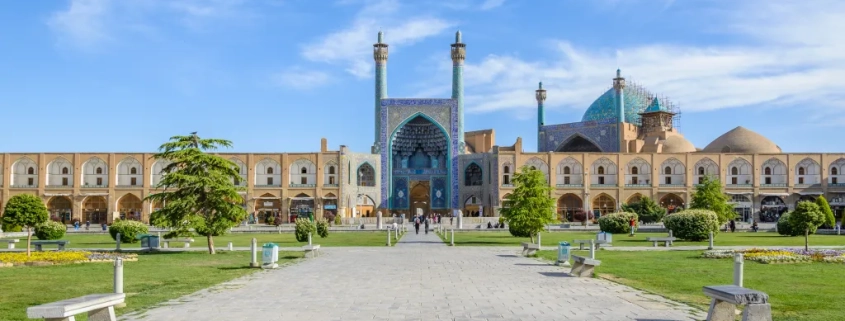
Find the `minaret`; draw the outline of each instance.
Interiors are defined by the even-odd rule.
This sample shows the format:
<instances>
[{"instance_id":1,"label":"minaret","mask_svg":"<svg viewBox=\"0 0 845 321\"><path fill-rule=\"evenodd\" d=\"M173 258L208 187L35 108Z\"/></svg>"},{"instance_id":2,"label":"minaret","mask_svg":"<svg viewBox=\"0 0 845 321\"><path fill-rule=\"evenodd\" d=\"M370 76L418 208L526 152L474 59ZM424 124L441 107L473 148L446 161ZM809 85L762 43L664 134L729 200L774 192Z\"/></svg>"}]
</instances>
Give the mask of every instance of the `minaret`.
<instances>
[{"instance_id":1,"label":"minaret","mask_svg":"<svg viewBox=\"0 0 845 321\"><path fill-rule=\"evenodd\" d=\"M465 150L464 129L463 98L463 81L462 76L463 66L465 59L465 49L466 45L462 43L461 32L456 32L455 43L451 44L451 58L453 62L452 95L452 99L457 100L458 110L458 132L459 154L463 154Z\"/></svg>"},{"instance_id":2,"label":"minaret","mask_svg":"<svg viewBox=\"0 0 845 321\"><path fill-rule=\"evenodd\" d=\"M380 123L381 99L387 98L387 86L386 73L388 54L388 44L383 42L383 32L379 30L378 37L378 42L373 45L373 55L375 62L375 70L376 74L375 79L375 111L374 134L374 146L378 146L381 125Z\"/></svg>"},{"instance_id":3,"label":"minaret","mask_svg":"<svg viewBox=\"0 0 845 321\"><path fill-rule=\"evenodd\" d=\"M544 125L545 121L544 108L544 102L547 96L546 93L542 86L542 82L539 82L539 89L536 90L535 95L537 101L538 115L537 143L537 152L543 151L542 146L544 142L544 137L541 136L541 130Z\"/></svg>"},{"instance_id":4,"label":"minaret","mask_svg":"<svg viewBox=\"0 0 845 321\"><path fill-rule=\"evenodd\" d=\"M621 123L625 122L625 114L624 97L625 79L621 75L621 70L617 68L616 76L613 80L613 87L615 91L615 106L618 117L617 121Z\"/></svg>"}]
</instances>

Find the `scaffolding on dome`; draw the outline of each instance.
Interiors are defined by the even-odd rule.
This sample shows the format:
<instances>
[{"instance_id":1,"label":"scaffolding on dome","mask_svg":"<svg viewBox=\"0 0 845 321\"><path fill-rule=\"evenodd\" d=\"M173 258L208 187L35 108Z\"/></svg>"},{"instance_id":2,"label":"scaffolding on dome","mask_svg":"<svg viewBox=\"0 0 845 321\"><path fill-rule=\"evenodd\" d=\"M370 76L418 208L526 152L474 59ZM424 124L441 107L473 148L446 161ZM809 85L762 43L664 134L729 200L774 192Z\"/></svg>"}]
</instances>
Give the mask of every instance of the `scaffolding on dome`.
<instances>
[{"instance_id":1,"label":"scaffolding on dome","mask_svg":"<svg viewBox=\"0 0 845 321\"><path fill-rule=\"evenodd\" d=\"M680 131L681 123L681 111L680 106L672 101L667 97L663 95L657 95L637 83L633 81L629 81L625 88L625 95L633 95L634 97L638 97L641 103L635 104L631 111L635 114L633 123L638 126L642 126L641 118L639 114L645 111L651 103L656 96L662 108L674 114L672 122L674 128Z\"/></svg>"}]
</instances>

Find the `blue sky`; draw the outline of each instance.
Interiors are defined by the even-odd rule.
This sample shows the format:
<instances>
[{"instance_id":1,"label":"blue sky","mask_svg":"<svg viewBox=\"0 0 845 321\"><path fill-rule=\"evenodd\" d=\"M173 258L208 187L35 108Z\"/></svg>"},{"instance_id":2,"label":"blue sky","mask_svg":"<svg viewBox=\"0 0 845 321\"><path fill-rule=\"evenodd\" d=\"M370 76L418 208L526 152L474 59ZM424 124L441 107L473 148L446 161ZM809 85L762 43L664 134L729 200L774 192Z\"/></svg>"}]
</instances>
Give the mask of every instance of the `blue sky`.
<instances>
[{"instance_id":1,"label":"blue sky","mask_svg":"<svg viewBox=\"0 0 845 321\"><path fill-rule=\"evenodd\" d=\"M536 150L536 104L533 91L541 80L548 91L546 124L579 121L588 105L610 86L617 66L630 79L677 102L683 111L680 131L699 148L728 130L741 125L765 135L789 152L845 152L845 141L840 138L845 128L845 84L845 39L838 31L845 30L845 1L689 0L571 0L472 0L428 1L354 0L328 1L284 0L58 0L54 1L4 1L0 6L0 97L5 136L0 141L0 152L153 151L170 136L197 131L202 136L231 139L239 152L299 152L319 150L320 137L328 138L331 150L342 144L361 152L369 151L372 135L374 87L372 49L378 30L384 30L391 51L388 66L388 95L395 98L450 97L449 46L459 29L467 46L465 124L467 130L495 128L498 145L511 145L521 135L526 151Z\"/></svg>"}]
</instances>

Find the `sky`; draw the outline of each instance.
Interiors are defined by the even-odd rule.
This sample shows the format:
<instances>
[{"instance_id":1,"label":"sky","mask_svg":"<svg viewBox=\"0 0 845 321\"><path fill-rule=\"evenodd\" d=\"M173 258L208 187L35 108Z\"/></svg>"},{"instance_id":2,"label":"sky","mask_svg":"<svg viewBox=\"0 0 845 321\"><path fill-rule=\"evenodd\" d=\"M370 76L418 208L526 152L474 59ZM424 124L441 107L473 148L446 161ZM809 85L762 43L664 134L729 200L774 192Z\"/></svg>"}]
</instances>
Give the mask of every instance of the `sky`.
<instances>
[{"instance_id":1,"label":"sky","mask_svg":"<svg viewBox=\"0 0 845 321\"><path fill-rule=\"evenodd\" d=\"M465 131L495 128L497 145L510 146L521 136L525 152L536 151L536 101L533 94L540 80L547 90L546 125L579 121L589 104L610 87L617 68L630 80L672 100L682 109L680 131L699 149L736 126L743 126L764 135L789 152L845 152L845 83L841 79L845 73L845 1L828 0L590 0L413 0L49 0L0 2L0 108L4 134L0 139L0 152L153 152L170 137L197 131L200 136L232 140L232 152L318 152L321 138L327 138L330 150L344 144L359 153L371 150L374 106L374 65L371 48L381 29L391 49L387 69L389 98L449 98L451 91L451 62L448 51L459 29L468 48L465 69Z\"/></svg>"}]
</instances>

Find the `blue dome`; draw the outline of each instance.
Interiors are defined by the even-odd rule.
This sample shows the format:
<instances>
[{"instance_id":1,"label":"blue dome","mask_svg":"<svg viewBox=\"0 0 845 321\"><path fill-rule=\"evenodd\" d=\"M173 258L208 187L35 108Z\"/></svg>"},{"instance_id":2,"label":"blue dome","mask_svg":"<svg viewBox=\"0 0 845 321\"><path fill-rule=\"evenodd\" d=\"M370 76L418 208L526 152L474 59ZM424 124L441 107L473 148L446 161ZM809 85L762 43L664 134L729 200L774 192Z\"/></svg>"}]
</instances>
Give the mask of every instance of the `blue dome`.
<instances>
[{"instance_id":1,"label":"blue dome","mask_svg":"<svg viewBox=\"0 0 845 321\"><path fill-rule=\"evenodd\" d=\"M612 87L595 100L586 111L581 121L596 121L600 120L613 119L617 118L618 113L615 109L615 92ZM649 92L642 90L624 90L625 122L629 123L640 124L640 113L648 107L652 101L648 96Z\"/></svg>"}]
</instances>

